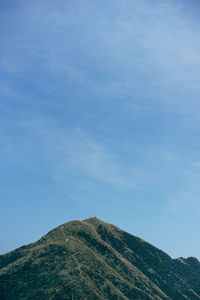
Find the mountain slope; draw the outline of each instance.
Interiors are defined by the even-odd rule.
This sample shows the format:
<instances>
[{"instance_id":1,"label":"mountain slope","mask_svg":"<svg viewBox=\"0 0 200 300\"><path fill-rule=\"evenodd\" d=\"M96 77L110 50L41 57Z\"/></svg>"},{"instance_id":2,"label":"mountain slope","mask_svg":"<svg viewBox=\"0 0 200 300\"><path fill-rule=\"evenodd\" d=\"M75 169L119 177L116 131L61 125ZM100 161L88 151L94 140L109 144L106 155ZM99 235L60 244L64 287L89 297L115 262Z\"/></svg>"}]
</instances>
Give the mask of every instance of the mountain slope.
<instances>
[{"instance_id":1,"label":"mountain slope","mask_svg":"<svg viewBox=\"0 0 200 300\"><path fill-rule=\"evenodd\" d=\"M63 224L51 231L37 242L17 249L7 254L0 256L0 299L68 299L135 299L200 299L200 262L194 258L173 260L165 253L146 242L96 218L92 218L82 221L74 221Z\"/></svg>"}]
</instances>

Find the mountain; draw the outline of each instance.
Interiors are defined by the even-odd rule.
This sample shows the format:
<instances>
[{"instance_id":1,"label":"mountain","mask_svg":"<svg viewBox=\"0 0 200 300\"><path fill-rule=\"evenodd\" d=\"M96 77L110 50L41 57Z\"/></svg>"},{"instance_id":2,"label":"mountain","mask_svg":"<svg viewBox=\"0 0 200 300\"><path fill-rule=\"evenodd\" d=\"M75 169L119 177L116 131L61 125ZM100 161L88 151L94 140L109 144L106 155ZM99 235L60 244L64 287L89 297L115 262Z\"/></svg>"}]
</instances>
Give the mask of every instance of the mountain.
<instances>
[{"instance_id":1,"label":"mountain","mask_svg":"<svg viewBox=\"0 0 200 300\"><path fill-rule=\"evenodd\" d=\"M173 259L162 251L141 239L121 230L117 227L106 223L96 218L91 218L83 221L71 221L60 226L51 231L37 242L24 246L6 254L0 256L0 299L5 300L9 299L32 300L38 299L59 300L65 299L70 300L95 300L102 299L113 300L129 299L133 300L152 299L168 299L173 300L190 299L200 299L200 262L194 257Z\"/></svg>"}]
</instances>

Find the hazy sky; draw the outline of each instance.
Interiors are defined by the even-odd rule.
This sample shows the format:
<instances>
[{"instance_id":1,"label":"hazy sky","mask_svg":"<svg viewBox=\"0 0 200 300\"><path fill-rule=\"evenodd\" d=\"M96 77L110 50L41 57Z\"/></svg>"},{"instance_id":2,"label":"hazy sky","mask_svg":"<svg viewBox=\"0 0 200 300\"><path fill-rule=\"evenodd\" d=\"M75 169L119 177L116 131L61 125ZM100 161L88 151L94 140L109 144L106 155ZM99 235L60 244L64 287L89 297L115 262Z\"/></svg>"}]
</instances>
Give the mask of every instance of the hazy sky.
<instances>
[{"instance_id":1,"label":"hazy sky","mask_svg":"<svg viewBox=\"0 0 200 300\"><path fill-rule=\"evenodd\" d=\"M0 5L0 194L1 204L0 223L1 229L0 252L4 253L24 244L35 241L54 227L70 220L96 216L150 242L174 257L200 256L199 230L200 226L200 71L200 5L198 1L168 0L84 0L33 0L1 0Z\"/></svg>"}]
</instances>

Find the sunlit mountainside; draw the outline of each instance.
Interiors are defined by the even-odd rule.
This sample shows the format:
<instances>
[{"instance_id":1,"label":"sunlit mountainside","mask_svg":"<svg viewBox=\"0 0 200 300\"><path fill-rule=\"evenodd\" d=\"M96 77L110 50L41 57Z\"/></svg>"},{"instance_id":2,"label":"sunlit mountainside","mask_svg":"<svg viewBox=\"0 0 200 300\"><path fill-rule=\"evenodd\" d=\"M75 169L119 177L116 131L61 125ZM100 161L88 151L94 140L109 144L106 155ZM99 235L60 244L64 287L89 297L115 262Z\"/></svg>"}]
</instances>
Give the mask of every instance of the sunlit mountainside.
<instances>
[{"instance_id":1,"label":"sunlit mountainside","mask_svg":"<svg viewBox=\"0 0 200 300\"><path fill-rule=\"evenodd\" d=\"M121 230L117 227L106 223L96 218L92 218L82 221L72 221L55 228L37 242L24 246L4 255L0 256L0 300L15 299L55 299L59 300L66 299L73 300L86 299L159 299L200 299L200 262L194 257L173 259L162 251L141 239Z\"/></svg>"}]
</instances>

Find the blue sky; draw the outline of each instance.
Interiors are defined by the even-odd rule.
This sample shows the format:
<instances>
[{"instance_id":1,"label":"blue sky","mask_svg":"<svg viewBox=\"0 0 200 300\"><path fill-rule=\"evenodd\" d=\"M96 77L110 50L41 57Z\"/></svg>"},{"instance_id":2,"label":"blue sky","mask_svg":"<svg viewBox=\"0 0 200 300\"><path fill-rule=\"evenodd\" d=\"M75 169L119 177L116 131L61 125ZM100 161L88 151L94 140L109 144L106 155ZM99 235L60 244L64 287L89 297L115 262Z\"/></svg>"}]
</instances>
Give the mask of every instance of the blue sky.
<instances>
[{"instance_id":1,"label":"blue sky","mask_svg":"<svg viewBox=\"0 0 200 300\"><path fill-rule=\"evenodd\" d=\"M96 216L150 242L174 257L200 256L199 228L200 224L200 143L199 139L200 127L200 88L199 83L200 73L199 6L198 1L125 0L105 1L88 0L84 1L20 0L2 0L0 4L0 188L1 210L0 217L1 235L0 252L4 253L22 245L36 240L56 226L73 219L83 219Z\"/></svg>"}]
</instances>

